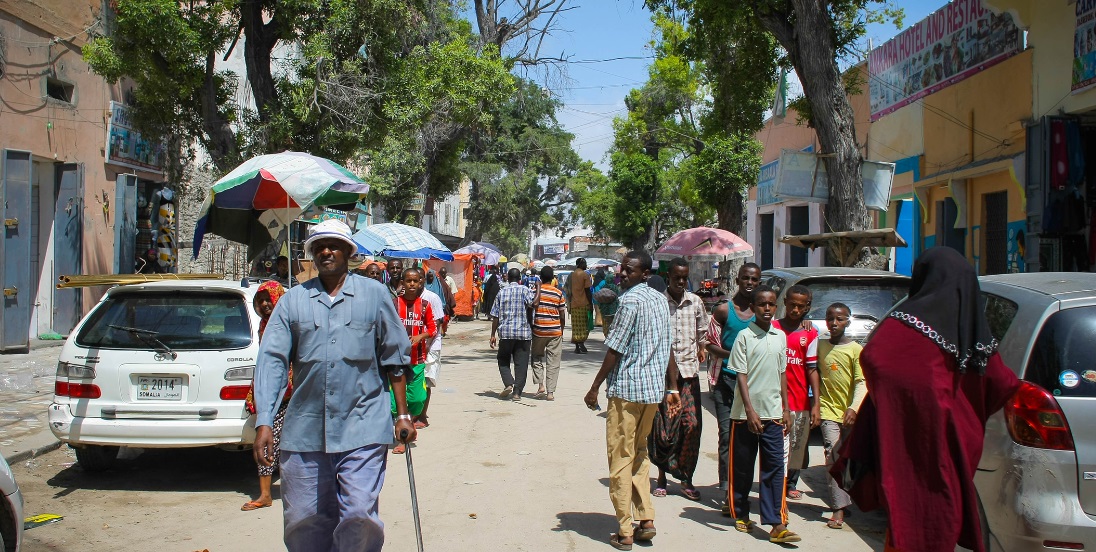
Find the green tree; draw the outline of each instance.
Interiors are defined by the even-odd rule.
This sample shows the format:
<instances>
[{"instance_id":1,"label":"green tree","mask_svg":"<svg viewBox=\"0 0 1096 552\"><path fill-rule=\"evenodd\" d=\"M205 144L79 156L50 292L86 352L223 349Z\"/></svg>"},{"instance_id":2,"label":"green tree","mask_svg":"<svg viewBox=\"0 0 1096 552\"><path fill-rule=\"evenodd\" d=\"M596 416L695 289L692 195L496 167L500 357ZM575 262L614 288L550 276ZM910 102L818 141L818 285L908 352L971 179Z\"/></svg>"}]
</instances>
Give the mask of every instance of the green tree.
<instances>
[{"instance_id":1,"label":"green tree","mask_svg":"<svg viewBox=\"0 0 1096 552\"><path fill-rule=\"evenodd\" d=\"M803 85L810 125L815 129L822 150L831 190L825 214L827 231L865 230L870 222L865 205L860 171L863 159L856 139L853 114L839 66L840 62L853 56L869 22L892 20L900 27L903 13L892 0L744 0L740 2L724 2L720 0L647 0L649 6L660 8L672 7L690 13L692 20L705 23L695 27L706 36L702 41L708 48L743 49L755 52L757 64L770 64L778 61L793 67ZM773 40L783 49L783 56L769 49ZM863 255L871 256L866 248ZM760 28L766 36L758 34Z\"/></svg>"}]
</instances>

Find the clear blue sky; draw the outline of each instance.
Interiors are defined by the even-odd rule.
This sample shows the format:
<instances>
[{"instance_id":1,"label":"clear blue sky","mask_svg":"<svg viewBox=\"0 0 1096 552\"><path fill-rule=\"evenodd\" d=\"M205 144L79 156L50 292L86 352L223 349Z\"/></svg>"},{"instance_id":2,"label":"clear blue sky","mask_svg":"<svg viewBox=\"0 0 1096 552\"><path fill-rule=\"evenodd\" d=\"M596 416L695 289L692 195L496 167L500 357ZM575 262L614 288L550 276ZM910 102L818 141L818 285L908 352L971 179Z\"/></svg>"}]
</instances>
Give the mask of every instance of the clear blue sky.
<instances>
[{"instance_id":1,"label":"clear blue sky","mask_svg":"<svg viewBox=\"0 0 1096 552\"><path fill-rule=\"evenodd\" d=\"M568 0L575 8L559 17L559 31L545 42L541 55L563 55L573 61L565 66L562 75L557 72L546 75L530 75L559 95L565 105L558 115L560 123L576 136L572 145L583 158L593 161L604 168L608 166L604 156L612 141L612 118L625 113L623 100L630 89L641 85L646 80L650 51L647 46L652 37L650 14L643 6L642 0ZM897 0L906 13L903 26L908 27L946 4L948 0ZM876 46L894 35L899 31L892 25L871 25L868 35ZM641 59L621 59L596 63L580 63L584 60L602 60L610 58L645 58Z\"/></svg>"}]
</instances>

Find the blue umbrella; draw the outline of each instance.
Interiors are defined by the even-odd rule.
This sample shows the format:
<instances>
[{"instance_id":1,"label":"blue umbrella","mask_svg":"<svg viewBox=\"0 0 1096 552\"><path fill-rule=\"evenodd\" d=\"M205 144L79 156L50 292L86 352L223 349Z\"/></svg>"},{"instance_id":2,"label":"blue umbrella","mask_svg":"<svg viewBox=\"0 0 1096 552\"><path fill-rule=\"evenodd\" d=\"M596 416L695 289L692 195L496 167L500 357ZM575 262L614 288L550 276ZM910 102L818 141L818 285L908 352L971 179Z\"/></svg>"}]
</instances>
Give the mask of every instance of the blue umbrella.
<instances>
[{"instance_id":1,"label":"blue umbrella","mask_svg":"<svg viewBox=\"0 0 1096 552\"><path fill-rule=\"evenodd\" d=\"M387 258L404 258L423 259L434 258L446 261L453 261L453 254L440 241L428 232L419 228L397 223L384 223L366 227L354 234L353 239L359 246L359 253L383 256Z\"/></svg>"}]
</instances>

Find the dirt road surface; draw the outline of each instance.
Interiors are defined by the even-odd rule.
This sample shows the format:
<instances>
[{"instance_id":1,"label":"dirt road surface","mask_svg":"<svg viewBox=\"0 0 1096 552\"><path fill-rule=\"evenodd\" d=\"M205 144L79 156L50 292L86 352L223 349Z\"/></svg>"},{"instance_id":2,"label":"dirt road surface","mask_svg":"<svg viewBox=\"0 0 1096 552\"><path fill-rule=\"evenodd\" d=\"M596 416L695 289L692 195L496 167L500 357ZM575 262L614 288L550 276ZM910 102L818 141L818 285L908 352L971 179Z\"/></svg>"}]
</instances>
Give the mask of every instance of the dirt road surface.
<instances>
[{"instance_id":1,"label":"dirt road surface","mask_svg":"<svg viewBox=\"0 0 1096 552\"><path fill-rule=\"evenodd\" d=\"M426 551L612 551L606 540L617 529L608 495L604 417L585 408L581 401L604 355L599 331L588 341L589 355L576 355L566 344L555 402L528 398L519 403L497 399L501 384L493 352L488 347L489 327L482 321L456 324L445 344L442 375L430 408L430 427L422 431L413 455ZM281 550L281 512L276 481L274 507L242 513L239 507L258 491L251 454L214 450L125 450L117 469L101 474L84 473L67 447L13 467L26 499L26 515L49 513L64 515L63 521L27 531L24 551L196 551ZM636 549L689 550L712 549L778 550L760 529L749 535L735 532L731 520L719 513L716 465L717 425L705 390L704 433L696 483L704 498L698 503L685 499L674 482L666 498L654 498L658 534L652 545L637 544ZM800 502L789 502L791 528L803 535L802 547L814 550L853 552L881 549L885 521L877 514L856 513L841 531L826 528L824 468L807 469L799 488L808 495ZM387 476L379 509L386 526L386 551L414 551L415 541L405 457L389 454ZM809 450L813 467L822 464L822 449L817 443ZM527 394L537 391L530 376ZM755 494L752 519L758 520Z\"/></svg>"}]
</instances>

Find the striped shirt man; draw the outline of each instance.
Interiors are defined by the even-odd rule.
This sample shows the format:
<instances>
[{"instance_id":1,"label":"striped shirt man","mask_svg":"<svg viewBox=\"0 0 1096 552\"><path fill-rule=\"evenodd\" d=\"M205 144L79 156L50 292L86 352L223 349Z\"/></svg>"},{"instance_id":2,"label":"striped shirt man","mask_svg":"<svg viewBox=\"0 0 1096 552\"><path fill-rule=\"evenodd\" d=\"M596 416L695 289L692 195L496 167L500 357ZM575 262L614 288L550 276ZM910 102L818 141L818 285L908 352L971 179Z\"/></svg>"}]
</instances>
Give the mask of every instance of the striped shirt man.
<instances>
[{"instance_id":1,"label":"striped shirt man","mask_svg":"<svg viewBox=\"0 0 1096 552\"><path fill-rule=\"evenodd\" d=\"M555 337L562 336L561 313L565 307L565 301L563 292L555 287L547 284L540 287L541 295L534 318L532 330L534 337Z\"/></svg>"}]
</instances>

